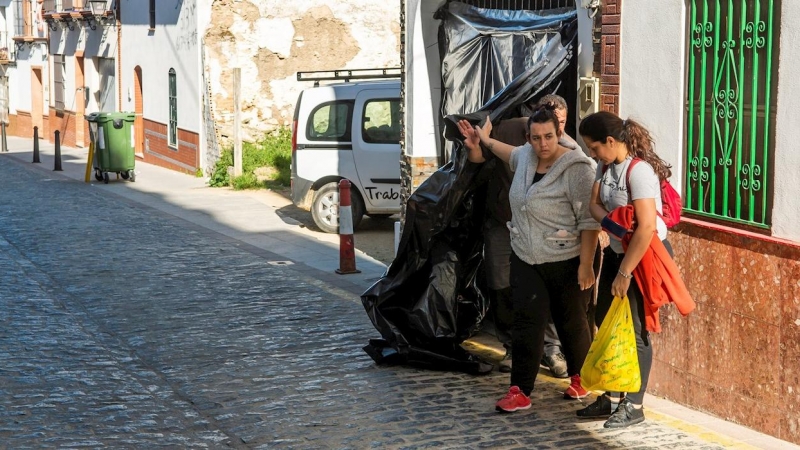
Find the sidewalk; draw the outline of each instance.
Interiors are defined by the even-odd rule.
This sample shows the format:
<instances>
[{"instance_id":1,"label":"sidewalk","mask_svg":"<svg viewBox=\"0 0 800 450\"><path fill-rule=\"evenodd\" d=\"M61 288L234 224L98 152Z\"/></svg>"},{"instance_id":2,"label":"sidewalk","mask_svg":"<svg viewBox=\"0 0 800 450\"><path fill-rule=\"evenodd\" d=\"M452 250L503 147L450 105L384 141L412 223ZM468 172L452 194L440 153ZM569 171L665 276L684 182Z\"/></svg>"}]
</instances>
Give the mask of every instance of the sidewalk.
<instances>
[{"instance_id":1,"label":"sidewalk","mask_svg":"<svg viewBox=\"0 0 800 450\"><path fill-rule=\"evenodd\" d=\"M279 264L288 262L303 275L303 280L334 294L360 304L359 294L381 276L387 266L364 254L357 254L357 265L362 274L342 276L333 272L338 266L338 235L322 235L303 229L294 221L282 217L276 212L281 200L272 195L206 187L205 180L136 161L136 183L114 179L107 185L96 181L90 173L92 186L182 219L194 225L193 231L218 233L244 249L265 256L270 263ZM789 449L800 450L800 446L793 445L754 431L684 407L660 398L648 397L645 401L649 420L678 432L687 434L716 446L740 449ZM0 157L11 157L52 174L53 180L62 177L83 181L88 150L62 147L62 160L63 172L53 172L53 145L40 140L41 164L32 164L32 140L8 136L9 154L0 153ZM472 340L471 345L489 354L501 355L495 341L479 339ZM542 374L540 380L566 387L567 381L552 378Z\"/></svg>"}]
</instances>

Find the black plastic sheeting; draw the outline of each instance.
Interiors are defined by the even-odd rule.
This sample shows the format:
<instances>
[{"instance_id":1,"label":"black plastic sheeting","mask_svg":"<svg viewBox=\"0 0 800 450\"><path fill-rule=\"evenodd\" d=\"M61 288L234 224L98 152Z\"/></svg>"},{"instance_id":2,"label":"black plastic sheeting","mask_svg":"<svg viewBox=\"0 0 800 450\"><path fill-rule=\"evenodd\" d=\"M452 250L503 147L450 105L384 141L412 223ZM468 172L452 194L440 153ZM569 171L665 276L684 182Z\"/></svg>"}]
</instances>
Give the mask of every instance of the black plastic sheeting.
<instances>
[{"instance_id":1,"label":"black plastic sheeting","mask_svg":"<svg viewBox=\"0 0 800 450\"><path fill-rule=\"evenodd\" d=\"M453 157L418 188L408 200L397 256L383 277L362 294L362 302L368 315L383 339L372 339L364 349L378 364L406 364L433 369L485 373L493 367L461 348L460 344L478 330L489 306L481 275L484 210L486 180L500 161L494 158L483 164L469 163L455 123L463 117L475 125L490 116L494 124L505 118L529 115L529 104L545 94L562 91L565 77L574 76L576 59L577 15L574 9L551 10L543 12L490 10L451 1L436 13L441 20L440 37L445 95L443 101L445 137L453 142Z\"/></svg>"}]
</instances>

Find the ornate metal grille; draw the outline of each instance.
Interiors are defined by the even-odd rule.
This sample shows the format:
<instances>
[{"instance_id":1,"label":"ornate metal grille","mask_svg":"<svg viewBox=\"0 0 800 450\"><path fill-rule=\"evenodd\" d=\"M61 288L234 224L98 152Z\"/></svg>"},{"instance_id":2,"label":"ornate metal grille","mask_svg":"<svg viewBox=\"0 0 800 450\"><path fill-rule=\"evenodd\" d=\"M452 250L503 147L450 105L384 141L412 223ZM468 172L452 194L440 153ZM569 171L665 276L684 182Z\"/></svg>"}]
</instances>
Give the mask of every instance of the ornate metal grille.
<instances>
[{"instance_id":1,"label":"ornate metal grille","mask_svg":"<svg viewBox=\"0 0 800 450\"><path fill-rule=\"evenodd\" d=\"M780 0L690 0L690 24L688 44L687 159L685 201L687 210L698 215L764 228L770 225L772 151L774 147L774 123L777 77L777 49L779 26Z\"/></svg>"}]
</instances>

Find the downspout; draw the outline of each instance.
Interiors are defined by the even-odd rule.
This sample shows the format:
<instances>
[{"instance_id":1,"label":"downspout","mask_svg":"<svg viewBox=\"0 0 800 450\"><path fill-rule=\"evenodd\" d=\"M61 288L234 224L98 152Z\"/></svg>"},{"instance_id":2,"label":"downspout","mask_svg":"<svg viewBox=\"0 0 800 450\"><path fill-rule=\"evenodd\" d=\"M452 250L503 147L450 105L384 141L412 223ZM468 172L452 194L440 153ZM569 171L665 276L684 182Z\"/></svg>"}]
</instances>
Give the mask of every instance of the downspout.
<instances>
[{"instance_id":1,"label":"downspout","mask_svg":"<svg viewBox=\"0 0 800 450\"><path fill-rule=\"evenodd\" d=\"M122 55L121 36L122 32L121 21L121 1L117 1L115 5L115 19L117 34L117 69L118 91L118 106L117 111L122 111L122 102L123 78L121 61Z\"/></svg>"}]
</instances>

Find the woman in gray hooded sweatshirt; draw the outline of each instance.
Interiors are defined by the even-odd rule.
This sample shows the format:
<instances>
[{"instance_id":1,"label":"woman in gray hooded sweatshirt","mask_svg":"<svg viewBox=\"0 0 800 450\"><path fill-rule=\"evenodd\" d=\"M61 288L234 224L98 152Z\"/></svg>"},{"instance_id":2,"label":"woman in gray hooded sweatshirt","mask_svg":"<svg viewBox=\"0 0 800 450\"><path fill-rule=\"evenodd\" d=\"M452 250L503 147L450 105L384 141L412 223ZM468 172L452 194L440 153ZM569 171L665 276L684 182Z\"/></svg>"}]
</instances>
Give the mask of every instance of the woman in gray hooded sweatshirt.
<instances>
[{"instance_id":1,"label":"woman in gray hooded sweatshirt","mask_svg":"<svg viewBox=\"0 0 800 450\"><path fill-rule=\"evenodd\" d=\"M514 315L512 338L512 351L514 358L511 374L511 386L506 396L497 402L496 409L502 413L531 408L530 397L542 358L544 334L551 312L566 358L571 384L565 393L565 398L580 398L588 395L580 384L580 370L591 343L586 313L595 276L592 265L600 228L589 212L589 202L596 164L581 151L574 151L559 144L560 133L558 119L552 107L543 107L536 111L528 121L528 144L516 148L489 138L492 125L489 119L483 127L474 126L463 120L458 123L472 163L486 162L481 145L509 164L514 174L509 194L513 218L508 224L511 235L511 281Z\"/></svg>"}]
</instances>

